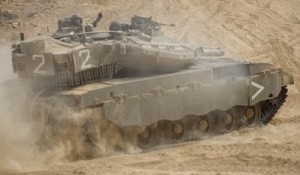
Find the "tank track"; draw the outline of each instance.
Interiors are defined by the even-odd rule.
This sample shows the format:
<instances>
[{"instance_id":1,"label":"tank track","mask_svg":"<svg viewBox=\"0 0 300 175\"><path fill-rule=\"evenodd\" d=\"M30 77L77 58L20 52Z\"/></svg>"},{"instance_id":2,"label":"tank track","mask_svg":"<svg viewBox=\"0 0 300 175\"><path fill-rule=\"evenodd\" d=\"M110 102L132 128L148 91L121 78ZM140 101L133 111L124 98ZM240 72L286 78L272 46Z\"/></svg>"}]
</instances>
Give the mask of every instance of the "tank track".
<instances>
[{"instance_id":1,"label":"tank track","mask_svg":"<svg viewBox=\"0 0 300 175\"><path fill-rule=\"evenodd\" d=\"M285 101L288 91L286 87L282 87L282 90L276 98L269 100L263 101L257 104L258 108L253 108L258 110L258 117L253 121L249 124L245 121L245 112L248 107L243 107L239 106L231 108L227 111L214 111L207 115L203 116L188 116L178 121L159 121L156 123L149 126L145 127L144 131L137 135L137 145L143 149L151 148L163 144L170 144L184 141L199 140L207 138L213 135L216 135L226 133L244 126L251 127L251 126L264 125L268 124ZM201 118L205 121L209 121L205 125L209 126L206 130L201 132L195 131L195 125ZM228 114L236 115L234 113L237 115L230 120L235 121L226 125L226 120L220 119ZM204 119L207 118L208 120Z\"/></svg>"},{"instance_id":2,"label":"tank track","mask_svg":"<svg viewBox=\"0 0 300 175\"><path fill-rule=\"evenodd\" d=\"M262 113L261 122L262 124L266 124L270 122L275 115L276 113L283 104L284 103L287 96L287 94L288 90L286 86L284 87L282 87L282 89L278 96L274 100L270 101L266 101L265 107L262 109Z\"/></svg>"}]
</instances>

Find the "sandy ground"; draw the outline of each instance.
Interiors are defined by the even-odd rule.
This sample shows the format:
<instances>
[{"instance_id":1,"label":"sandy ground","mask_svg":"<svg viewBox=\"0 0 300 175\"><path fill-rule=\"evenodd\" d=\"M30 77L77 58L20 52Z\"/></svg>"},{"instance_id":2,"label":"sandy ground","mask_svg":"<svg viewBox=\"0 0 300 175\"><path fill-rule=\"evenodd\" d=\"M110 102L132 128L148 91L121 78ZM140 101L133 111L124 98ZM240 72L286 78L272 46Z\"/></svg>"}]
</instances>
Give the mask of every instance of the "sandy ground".
<instances>
[{"instance_id":1,"label":"sandy ground","mask_svg":"<svg viewBox=\"0 0 300 175\"><path fill-rule=\"evenodd\" d=\"M0 3L1 11L7 11L12 14L12 19L0 18L1 23L0 32L1 39L17 39L17 33L21 26L21 20L25 33L29 36L39 33L45 33L47 25L53 31L55 31L57 19L79 12L87 20L92 19L100 10L105 15L97 29L105 30L111 20L129 22L131 16L137 14L147 16L151 16L158 21L169 23L176 23L176 27L164 29L168 35L174 37L183 42L199 43L205 46L220 46L235 57L254 62L268 62L282 67L295 77L296 84L289 87L289 95L287 101L269 124L263 127L243 129L224 135L215 137L202 141L198 141L176 144L167 147L163 146L146 152L135 151L125 154L117 153L92 160L69 162L59 156L59 152L40 159L27 143L20 143L20 139L25 140L31 138L24 133L19 133L12 128L2 127L8 125L15 126L14 120L4 120L2 109L12 108L2 103L0 123L2 123L0 131L0 151L0 174L5 171L18 174L35 175L51 174L56 175L78 174L83 175L110 174L210 174L214 175L237 174L247 175L252 174L300 174L300 95L298 91L300 87L300 10L300 0L294 0L167 0L163 1L157 0L150 1L142 0L120 1L98 0L67 0L63 1L45 0L13 0L7 0ZM1 54L1 65L5 63L9 55ZM5 116L15 116L15 113L9 113L5 112ZM5 71L10 71L1 68L1 74L6 75ZM9 137L7 133L16 133ZM24 126L23 119L20 125Z\"/></svg>"}]
</instances>

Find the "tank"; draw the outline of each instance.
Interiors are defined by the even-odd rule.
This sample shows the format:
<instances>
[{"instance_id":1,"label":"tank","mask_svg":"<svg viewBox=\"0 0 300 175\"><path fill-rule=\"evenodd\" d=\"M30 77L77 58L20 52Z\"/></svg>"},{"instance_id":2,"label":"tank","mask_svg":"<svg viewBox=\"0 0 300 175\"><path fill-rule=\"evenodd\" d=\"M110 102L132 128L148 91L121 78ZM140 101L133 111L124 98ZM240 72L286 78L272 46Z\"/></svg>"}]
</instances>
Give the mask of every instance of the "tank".
<instances>
[{"instance_id":1,"label":"tank","mask_svg":"<svg viewBox=\"0 0 300 175\"><path fill-rule=\"evenodd\" d=\"M66 111L70 111L74 114L84 114L80 132L88 144L93 145L99 140L100 125L112 125L118 129L124 139L129 139L142 148L148 148L163 143L172 143L190 140L202 139L215 134L225 133L241 127L267 124L274 116L287 97L287 85L293 83L293 78L286 73L282 69L266 63L251 63L224 56L224 52L218 48L204 48L200 46L175 42L171 39L160 35L148 35L142 30L137 31L133 24L128 27L116 31L80 33L64 38L57 38L49 36L40 36L22 41L13 47L13 61L14 69L22 80L29 82L34 87L39 89L33 102L35 109L34 116L38 119L42 112L47 114L43 124L52 127L54 122L56 127L48 129L57 135L58 130L65 127L66 121L62 122L58 116L64 115ZM144 18L148 20L152 18Z\"/></svg>"}]
</instances>

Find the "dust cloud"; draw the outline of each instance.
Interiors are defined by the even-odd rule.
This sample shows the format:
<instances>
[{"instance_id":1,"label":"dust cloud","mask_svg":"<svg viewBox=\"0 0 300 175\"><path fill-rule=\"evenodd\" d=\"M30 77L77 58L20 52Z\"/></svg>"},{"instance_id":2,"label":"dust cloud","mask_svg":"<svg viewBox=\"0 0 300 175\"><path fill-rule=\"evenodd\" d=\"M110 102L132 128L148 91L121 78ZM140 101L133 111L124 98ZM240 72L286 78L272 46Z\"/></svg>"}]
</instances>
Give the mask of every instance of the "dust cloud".
<instances>
[{"instance_id":1,"label":"dust cloud","mask_svg":"<svg viewBox=\"0 0 300 175\"><path fill-rule=\"evenodd\" d=\"M37 153L33 144L35 139L31 137L31 133L32 129L28 120L28 112L26 108L27 104L26 94L27 92L27 88L15 79L12 79L16 77L13 73L12 68L10 43L1 42L0 45L0 56L1 62L0 67L1 71L0 78L0 145L0 173L15 171L22 170L20 169L26 170L29 166L32 170L36 165L37 159Z\"/></svg>"},{"instance_id":2,"label":"dust cloud","mask_svg":"<svg viewBox=\"0 0 300 175\"><path fill-rule=\"evenodd\" d=\"M63 106L60 102L54 102L57 104L49 109L47 105L39 103L33 108L38 110L34 112L38 116L37 120L34 115L34 121L38 123L36 130L41 133L37 144L38 144L43 154L53 158L51 161L56 160L60 160L71 161L91 159L115 154L139 152L140 150L134 146L135 140L135 128L127 129L120 128L101 116L101 110L93 108L89 109L74 110ZM42 123L38 121L42 118Z\"/></svg>"},{"instance_id":3,"label":"dust cloud","mask_svg":"<svg viewBox=\"0 0 300 175\"><path fill-rule=\"evenodd\" d=\"M87 159L121 153L136 152L140 151L132 144L135 140L126 132L100 116L100 110L87 109L79 111L75 111L64 107L62 103L58 101L48 104L38 101L38 93L32 93L29 85L16 79L12 72L10 44L1 44L0 50L1 60L0 89L0 174L19 172L33 171L48 168L53 165L65 162Z\"/></svg>"},{"instance_id":4,"label":"dust cloud","mask_svg":"<svg viewBox=\"0 0 300 175\"><path fill-rule=\"evenodd\" d=\"M14 78L16 78L16 75L13 74L13 72L11 58L11 47L9 42L0 41L0 58L1 62L0 67L1 72L0 77L0 83L7 80Z\"/></svg>"},{"instance_id":5,"label":"dust cloud","mask_svg":"<svg viewBox=\"0 0 300 175\"><path fill-rule=\"evenodd\" d=\"M29 167L33 168L37 162L37 154L35 149L34 142L35 138L31 137L32 128L28 120L28 116L26 95L26 91L19 82L12 80L4 82L6 83L0 85L0 129L0 173L8 171L15 171Z\"/></svg>"},{"instance_id":6,"label":"dust cloud","mask_svg":"<svg viewBox=\"0 0 300 175\"><path fill-rule=\"evenodd\" d=\"M0 110L0 169L0 174L4 173L34 171L48 168L55 165L72 161L83 160L123 153L135 153L141 151L132 144L136 141L129 132L119 128L107 120L101 117L98 110L90 109L86 109L79 111L75 111L62 107L61 102L56 102L55 106L51 106L38 102L36 104L28 94L28 87L24 87L17 80L12 80L0 85L0 99L1 103Z\"/></svg>"}]
</instances>

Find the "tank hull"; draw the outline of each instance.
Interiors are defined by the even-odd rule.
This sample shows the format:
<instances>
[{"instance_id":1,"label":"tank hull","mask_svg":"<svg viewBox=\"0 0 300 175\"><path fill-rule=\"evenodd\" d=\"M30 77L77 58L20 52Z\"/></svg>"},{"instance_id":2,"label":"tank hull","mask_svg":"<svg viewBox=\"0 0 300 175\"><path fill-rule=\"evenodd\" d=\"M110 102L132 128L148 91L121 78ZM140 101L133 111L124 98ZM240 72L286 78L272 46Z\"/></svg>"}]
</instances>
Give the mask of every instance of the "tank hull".
<instances>
[{"instance_id":1,"label":"tank hull","mask_svg":"<svg viewBox=\"0 0 300 175\"><path fill-rule=\"evenodd\" d=\"M268 64L242 62L227 58L209 59L202 58L198 63L188 69L173 73L147 76L133 76L126 78L118 78L59 91L44 91L35 102L36 115L38 119L41 113L49 113L47 121L52 125L53 120L58 120L56 128L64 131L65 125L59 127L62 119L74 124L74 117L65 119L68 115L81 116L82 121L82 136L92 143L100 142L99 134L100 126L109 124L119 129L124 140L130 140L142 148L148 148L163 143L168 143L205 138L212 135L231 131L242 126L251 126L268 123L285 100L287 91L286 86L292 82L292 78L286 78L282 70ZM66 114L65 111L71 111L71 114ZM52 107L44 108L45 104ZM130 128L130 135L126 132Z\"/></svg>"},{"instance_id":2,"label":"tank hull","mask_svg":"<svg viewBox=\"0 0 300 175\"><path fill-rule=\"evenodd\" d=\"M148 76L115 79L77 87L70 90L65 90L58 93L50 98L64 103L66 106L74 108L87 108L91 107L98 109L99 113L112 122L120 127L135 126L146 126L161 120L168 120L173 121L178 120L188 115L195 115L199 116L207 114L212 111L217 110L225 111L235 106L251 106L263 101L272 99L278 96L283 86L287 84L283 80L282 69L277 69L267 64L252 64L236 61L229 59L222 59L211 61L204 59L196 65L186 70L174 73L152 76ZM257 71L264 67L265 72Z\"/></svg>"}]
</instances>

